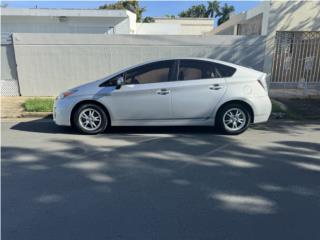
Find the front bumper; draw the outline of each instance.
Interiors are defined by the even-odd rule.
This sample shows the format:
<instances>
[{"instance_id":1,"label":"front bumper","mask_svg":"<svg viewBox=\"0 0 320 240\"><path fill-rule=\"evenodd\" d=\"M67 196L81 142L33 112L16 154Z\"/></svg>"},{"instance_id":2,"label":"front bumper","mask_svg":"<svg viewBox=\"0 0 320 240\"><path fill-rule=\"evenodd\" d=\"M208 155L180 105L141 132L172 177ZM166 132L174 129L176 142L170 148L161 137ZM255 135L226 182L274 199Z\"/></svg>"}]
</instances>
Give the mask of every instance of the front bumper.
<instances>
[{"instance_id":1,"label":"front bumper","mask_svg":"<svg viewBox=\"0 0 320 240\"><path fill-rule=\"evenodd\" d=\"M72 110L74 105L72 99L64 98L66 99L56 99L54 103L53 112L53 120L55 123L56 124L62 126L71 126L71 120L70 122L71 114Z\"/></svg>"}]
</instances>

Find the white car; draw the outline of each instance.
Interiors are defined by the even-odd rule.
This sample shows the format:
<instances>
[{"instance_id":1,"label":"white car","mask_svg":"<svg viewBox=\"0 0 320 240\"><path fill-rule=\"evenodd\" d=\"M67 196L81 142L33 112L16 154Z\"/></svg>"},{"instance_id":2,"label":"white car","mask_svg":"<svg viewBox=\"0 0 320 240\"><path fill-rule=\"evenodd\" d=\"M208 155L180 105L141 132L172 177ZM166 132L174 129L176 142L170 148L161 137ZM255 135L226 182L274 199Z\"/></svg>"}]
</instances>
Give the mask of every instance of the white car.
<instances>
[{"instance_id":1,"label":"white car","mask_svg":"<svg viewBox=\"0 0 320 240\"><path fill-rule=\"evenodd\" d=\"M217 126L224 132L228 134L239 134L246 130L251 123L267 122L271 112L271 102L268 95L265 73L233 64L217 60L197 58L184 58L182 59L168 59L149 62L125 69L100 80L76 87L59 95L54 103L54 120L57 125L72 126L86 134L96 134L104 131L111 126L157 126L198 125Z\"/></svg>"}]
</instances>

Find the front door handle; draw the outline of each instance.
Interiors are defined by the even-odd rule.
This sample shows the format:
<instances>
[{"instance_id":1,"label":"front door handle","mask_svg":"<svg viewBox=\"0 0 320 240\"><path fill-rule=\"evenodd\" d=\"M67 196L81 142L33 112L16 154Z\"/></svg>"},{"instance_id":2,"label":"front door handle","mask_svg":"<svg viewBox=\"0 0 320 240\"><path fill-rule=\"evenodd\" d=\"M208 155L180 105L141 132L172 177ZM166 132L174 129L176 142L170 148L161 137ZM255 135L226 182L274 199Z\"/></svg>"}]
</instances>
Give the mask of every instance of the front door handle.
<instances>
[{"instance_id":1,"label":"front door handle","mask_svg":"<svg viewBox=\"0 0 320 240\"><path fill-rule=\"evenodd\" d=\"M214 84L210 86L209 89L212 90L218 90L222 88L222 86L218 84Z\"/></svg>"},{"instance_id":2,"label":"front door handle","mask_svg":"<svg viewBox=\"0 0 320 240\"><path fill-rule=\"evenodd\" d=\"M157 94L162 95L166 95L170 93L170 90L166 89L159 89L161 90L157 90Z\"/></svg>"}]
</instances>

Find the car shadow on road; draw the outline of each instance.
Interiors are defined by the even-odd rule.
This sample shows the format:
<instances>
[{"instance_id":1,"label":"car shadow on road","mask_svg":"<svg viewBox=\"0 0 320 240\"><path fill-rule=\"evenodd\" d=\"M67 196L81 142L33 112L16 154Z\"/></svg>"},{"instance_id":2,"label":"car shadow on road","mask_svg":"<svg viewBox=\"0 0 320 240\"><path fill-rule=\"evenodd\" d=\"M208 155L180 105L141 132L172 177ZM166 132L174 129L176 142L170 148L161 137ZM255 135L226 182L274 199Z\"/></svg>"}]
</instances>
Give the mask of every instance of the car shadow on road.
<instances>
[{"instance_id":1,"label":"car shadow on road","mask_svg":"<svg viewBox=\"0 0 320 240\"><path fill-rule=\"evenodd\" d=\"M142 126L122 127L116 126L118 127L111 127L101 135L110 134L159 134L163 133L164 134L177 133L194 134L192 133L203 134L214 134L219 135L222 133L214 127L206 126L153 126ZM20 131L41 133L56 134L80 134L76 130L70 127L65 127L56 125L53 121L40 119L36 119L38 120L33 120L25 122L20 122L11 127L11 129Z\"/></svg>"},{"instance_id":2,"label":"car shadow on road","mask_svg":"<svg viewBox=\"0 0 320 240\"><path fill-rule=\"evenodd\" d=\"M68 127L59 126L55 124L52 120L48 119L35 119L37 120L23 121L18 123L12 126L11 129L20 131L29 132L55 134L71 134L76 133L72 128Z\"/></svg>"},{"instance_id":3,"label":"car shadow on road","mask_svg":"<svg viewBox=\"0 0 320 240\"><path fill-rule=\"evenodd\" d=\"M178 133L191 134L205 134L224 135L216 127L206 126L159 126L155 127L151 126L138 126L124 127L112 127L103 133L102 136L106 134L162 134ZM12 126L11 129L20 131L41 133L56 134L76 134L81 135L76 130L71 127L67 127L59 126L49 119L37 119L33 120L24 122L20 122ZM314 124L319 125L320 121L313 120L303 121L297 121L272 119L265 123L252 125L251 128L257 131L270 131L280 133L288 133L294 130L298 130L302 127L310 124ZM320 128L315 128L316 131Z\"/></svg>"}]
</instances>

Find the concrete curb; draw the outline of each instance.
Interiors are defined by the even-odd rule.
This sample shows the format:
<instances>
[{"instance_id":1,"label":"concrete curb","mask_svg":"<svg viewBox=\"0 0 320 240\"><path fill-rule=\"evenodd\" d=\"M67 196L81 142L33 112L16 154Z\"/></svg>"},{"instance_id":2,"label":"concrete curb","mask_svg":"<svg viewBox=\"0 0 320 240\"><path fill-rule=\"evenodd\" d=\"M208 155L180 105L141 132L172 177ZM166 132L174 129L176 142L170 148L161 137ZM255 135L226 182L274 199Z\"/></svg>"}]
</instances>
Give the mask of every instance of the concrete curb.
<instances>
[{"instance_id":1,"label":"concrete curb","mask_svg":"<svg viewBox=\"0 0 320 240\"><path fill-rule=\"evenodd\" d=\"M22 114L21 112L21 117L32 118L34 117L39 118L47 118L51 117L52 119L52 112L23 112Z\"/></svg>"},{"instance_id":2,"label":"concrete curb","mask_svg":"<svg viewBox=\"0 0 320 240\"><path fill-rule=\"evenodd\" d=\"M19 117L21 118L1 118L0 121L2 123L10 123L27 122L36 121L40 123L40 122L43 123L52 123L53 121L52 119L48 118L42 118L38 117L40 118L35 117L31 118L23 117Z\"/></svg>"},{"instance_id":3,"label":"concrete curb","mask_svg":"<svg viewBox=\"0 0 320 240\"><path fill-rule=\"evenodd\" d=\"M7 119L28 118L52 118L52 112L22 112L22 113L14 115L9 115L1 116L1 119Z\"/></svg>"}]
</instances>

